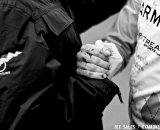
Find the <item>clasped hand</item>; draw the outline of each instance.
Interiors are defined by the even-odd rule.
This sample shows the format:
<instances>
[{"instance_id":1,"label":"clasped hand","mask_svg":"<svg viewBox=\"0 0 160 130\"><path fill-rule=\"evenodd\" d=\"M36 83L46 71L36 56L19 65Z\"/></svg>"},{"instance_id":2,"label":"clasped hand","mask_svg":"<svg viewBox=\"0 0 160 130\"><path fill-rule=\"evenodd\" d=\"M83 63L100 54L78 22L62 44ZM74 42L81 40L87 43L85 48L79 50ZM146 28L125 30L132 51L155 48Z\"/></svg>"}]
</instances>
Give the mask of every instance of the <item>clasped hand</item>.
<instances>
[{"instance_id":1,"label":"clasped hand","mask_svg":"<svg viewBox=\"0 0 160 130\"><path fill-rule=\"evenodd\" d=\"M117 46L116 48L115 44L101 41L102 40L97 40L95 44L88 44L82 45L81 49L80 50L77 54L77 70L76 70L78 74L86 76L91 78L102 79L107 78L111 79L120 69L122 65L123 59L119 52L118 51Z\"/></svg>"}]
</instances>

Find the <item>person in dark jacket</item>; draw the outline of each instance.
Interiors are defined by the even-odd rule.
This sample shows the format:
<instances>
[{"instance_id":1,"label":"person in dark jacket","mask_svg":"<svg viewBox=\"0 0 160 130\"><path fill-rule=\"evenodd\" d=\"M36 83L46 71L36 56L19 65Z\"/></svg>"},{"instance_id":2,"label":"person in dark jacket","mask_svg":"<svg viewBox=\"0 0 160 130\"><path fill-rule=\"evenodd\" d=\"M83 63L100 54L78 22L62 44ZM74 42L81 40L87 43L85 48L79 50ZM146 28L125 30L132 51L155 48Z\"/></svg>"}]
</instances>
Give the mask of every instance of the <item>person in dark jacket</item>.
<instances>
[{"instance_id":1,"label":"person in dark jacket","mask_svg":"<svg viewBox=\"0 0 160 130\"><path fill-rule=\"evenodd\" d=\"M99 130L103 129L101 118L103 109L110 101L118 91L117 86L113 92L104 83L98 80L96 81L89 80L82 77L75 76L76 64L77 60L76 55L80 48L82 43L76 29L73 15L68 5L67 0L13 0L0 0L0 77L0 130L48 130L52 129L63 130L67 129L72 130L86 130L90 129L95 130ZM108 85L116 86L116 85L107 80ZM109 91L110 93L109 98L105 98Z\"/></svg>"},{"instance_id":2,"label":"person in dark jacket","mask_svg":"<svg viewBox=\"0 0 160 130\"><path fill-rule=\"evenodd\" d=\"M80 47L81 43L79 36L76 32L73 20L69 10L68 5L65 8L66 3L56 0L48 1L50 0L0 0L0 71L0 129L3 130L37 130L35 129L48 130L54 128L60 129L66 127L61 123L65 120L63 111L59 110L61 103L55 101L55 89L60 89L56 91L64 90L59 88L55 84L61 82L65 84L69 75L74 72L76 65L76 54Z\"/></svg>"}]
</instances>

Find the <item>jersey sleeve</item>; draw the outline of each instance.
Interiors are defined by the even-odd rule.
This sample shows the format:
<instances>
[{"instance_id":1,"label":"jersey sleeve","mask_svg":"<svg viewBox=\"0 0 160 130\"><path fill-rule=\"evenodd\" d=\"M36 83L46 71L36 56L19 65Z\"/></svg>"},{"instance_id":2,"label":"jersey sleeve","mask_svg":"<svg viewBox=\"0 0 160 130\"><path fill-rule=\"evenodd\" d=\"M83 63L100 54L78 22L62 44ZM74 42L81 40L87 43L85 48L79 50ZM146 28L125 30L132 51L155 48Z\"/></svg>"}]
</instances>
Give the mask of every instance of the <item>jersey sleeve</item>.
<instances>
[{"instance_id":1,"label":"jersey sleeve","mask_svg":"<svg viewBox=\"0 0 160 130\"><path fill-rule=\"evenodd\" d=\"M119 12L113 15L107 20L108 24L108 25L106 28L106 32L104 36L104 40L106 40L109 42L116 44L117 47L124 60L122 68L124 68L127 64L130 58L134 52L136 44L136 40L138 29L137 25L138 21L138 13L140 9L140 1L136 0L128 0L127 2Z\"/></svg>"}]
</instances>

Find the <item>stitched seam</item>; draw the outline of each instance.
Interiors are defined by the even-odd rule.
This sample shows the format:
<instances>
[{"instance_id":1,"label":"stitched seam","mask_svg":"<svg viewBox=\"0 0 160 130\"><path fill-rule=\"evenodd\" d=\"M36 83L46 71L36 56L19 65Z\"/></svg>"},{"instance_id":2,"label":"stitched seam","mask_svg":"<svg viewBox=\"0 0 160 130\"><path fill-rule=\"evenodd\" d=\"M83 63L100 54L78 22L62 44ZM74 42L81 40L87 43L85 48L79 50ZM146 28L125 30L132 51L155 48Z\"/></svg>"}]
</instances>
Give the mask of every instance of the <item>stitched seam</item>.
<instances>
[{"instance_id":1,"label":"stitched seam","mask_svg":"<svg viewBox=\"0 0 160 130\"><path fill-rule=\"evenodd\" d=\"M18 9L22 11L28 15L31 16L31 12L23 9L14 5L5 3L1 3L0 6L0 7L7 6L9 7L7 8L13 8L13 7ZM26 10L26 7L25 8Z\"/></svg>"}]
</instances>

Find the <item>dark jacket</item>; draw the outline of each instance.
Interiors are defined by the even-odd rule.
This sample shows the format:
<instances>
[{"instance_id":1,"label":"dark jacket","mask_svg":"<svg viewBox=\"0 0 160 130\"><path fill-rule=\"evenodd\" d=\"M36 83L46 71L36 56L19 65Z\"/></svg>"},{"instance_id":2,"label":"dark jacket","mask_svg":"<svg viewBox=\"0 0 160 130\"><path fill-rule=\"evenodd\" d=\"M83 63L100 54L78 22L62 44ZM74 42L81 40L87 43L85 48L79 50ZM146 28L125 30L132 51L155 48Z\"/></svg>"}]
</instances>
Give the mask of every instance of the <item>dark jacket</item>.
<instances>
[{"instance_id":1,"label":"dark jacket","mask_svg":"<svg viewBox=\"0 0 160 130\"><path fill-rule=\"evenodd\" d=\"M58 0L14 0L0 0L0 54L1 58L0 75L0 129L14 129L17 125L19 121L27 110L33 110L38 103L32 104L36 100L48 90L52 91L51 88L54 88L55 82L61 80L61 82L66 82L62 80L68 80L64 77L66 77L75 71L76 63L76 54L79 50L81 43L79 37L76 32L72 18L67 14L70 14L69 10L65 9L69 12L67 13ZM47 102L53 103L52 98L46 98ZM8 60L10 54L12 54L11 58ZM16 56L16 52L21 53Z\"/></svg>"},{"instance_id":2,"label":"dark jacket","mask_svg":"<svg viewBox=\"0 0 160 130\"><path fill-rule=\"evenodd\" d=\"M86 130L90 129L95 130L102 130L102 123L101 119L103 110L105 107L119 91L117 86L109 80L94 80L79 76L75 74L76 64L76 55L80 48L81 42L75 28L74 21L72 14L65 0L60 1L56 0L0 0L0 80L0 130L53 130L51 129L63 130L67 129L72 130Z\"/></svg>"}]
</instances>

